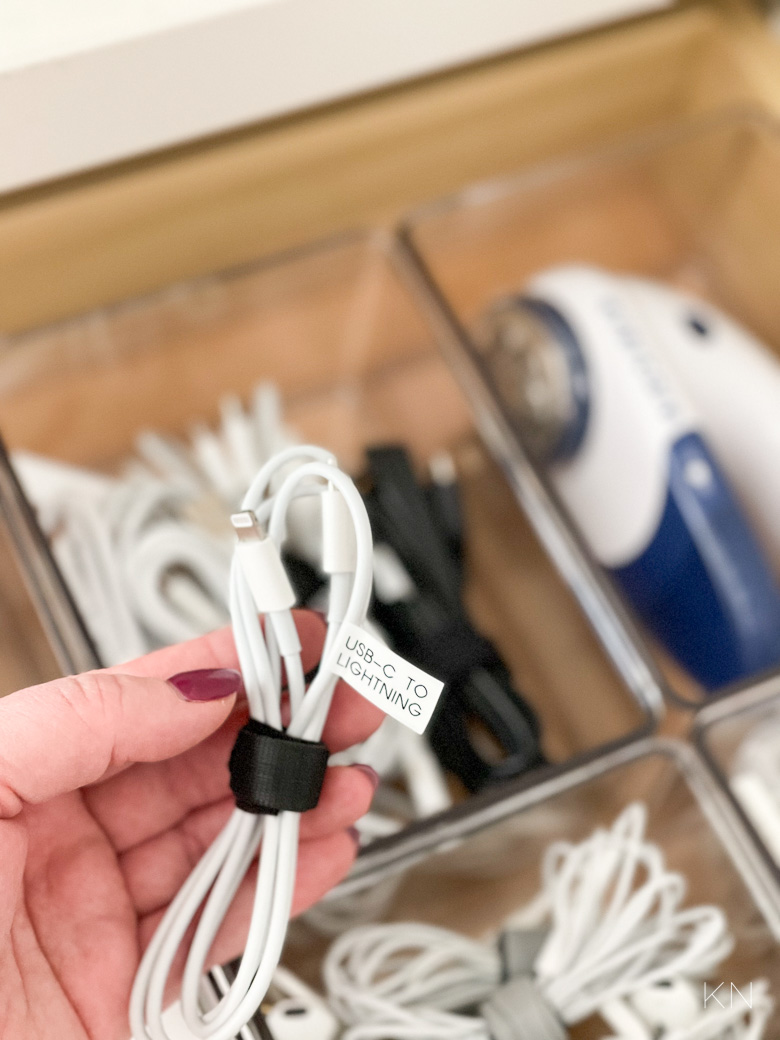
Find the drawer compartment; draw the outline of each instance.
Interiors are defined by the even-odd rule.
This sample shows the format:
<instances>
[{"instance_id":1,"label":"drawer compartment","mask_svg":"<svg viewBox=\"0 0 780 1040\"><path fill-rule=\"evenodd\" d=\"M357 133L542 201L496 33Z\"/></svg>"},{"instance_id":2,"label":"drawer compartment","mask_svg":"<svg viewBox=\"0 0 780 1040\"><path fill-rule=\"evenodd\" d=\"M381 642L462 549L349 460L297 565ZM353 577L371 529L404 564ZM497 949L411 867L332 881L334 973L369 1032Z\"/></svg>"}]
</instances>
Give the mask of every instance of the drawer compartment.
<instances>
[{"instance_id":1,"label":"drawer compartment","mask_svg":"<svg viewBox=\"0 0 780 1040\"><path fill-rule=\"evenodd\" d=\"M333 916L338 911L340 895L342 913L384 890L386 898L381 920L393 922L422 922L459 932L490 945L512 915L527 907L540 891L544 851L555 841L580 843L597 828L609 828L629 804L640 802L647 808L645 838L661 849L665 866L686 878L685 906L714 905L723 908L735 940L732 953L715 968L706 992L723 980L744 987L750 1000L749 980L767 978L772 994L780 984L777 896L715 785L692 750L676 742L653 740L639 743L533 787L506 791L406 833L391 845L369 849L358 862L350 878L334 893ZM321 986L321 962L331 940L322 936L322 921L315 930L304 919L290 934L284 962L315 986ZM572 1040L596 1040L606 1034L600 1018L593 1016L571 1027ZM566 894L558 890L557 921L568 920L563 905L576 887L569 873ZM767 1040L780 1036L780 1021L775 1011L765 1034ZM600 864L610 860L602 845ZM702 995L702 980L696 979L697 995ZM454 921L452 906L459 907Z\"/></svg>"},{"instance_id":2,"label":"drawer compartment","mask_svg":"<svg viewBox=\"0 0 780 1040\"><path fill-rule=\"evenodd\" d=\"M607 150L531 170L514 178L479 185L412 215L402 233L414 275L431 302L432 317L461 367L492 447L515 478L529 514L561 570L572 584L607 646L626 638L636 641L638 632L625 600L603 584L604 573L584 545L541 468L529 462L505 412L495 401L487 377L480 376L482 362L475 332L480 315L497 300L517 293L534 274L557 265L586 264L612 272L652 278L714 303L758 337L773 353L780 353L780 313L775 286L780 275L780 176L780 133L773 122L760 114L712 116L637 136ZM677 702L696 707L705 693L645 631L639 638L639 652ZM776 575L780 575L780 559L767 542L763 547ZM747 394L737 402L747 423L750 414ZM745 450L761 451L761 432L757 428L755 446Z\"/></svg>"},{"instance_id":3,"label":"drawer compartment","mask_svg":"<svg viewBox=\"0 0 780 1040\"><path fill-rule=\"evenodd\" d=\"M260 265L167 290L162 294L18 336L0 361L0 408L2 431L11 454L22 449L107 473L117 472L134 453L137 434L148 429L185 440L196 422L217 425L220 398L229 392L247 402L256 383L271 379L280 389L286 422L304 439L330 447L349 471L360 475L367 445L404 442L421 472L433 453L446 448L456 462L466 515L467 604L475 624L494 642L541 719L545 755L557 765L637 735L651 725L659 700L629 685L598 644L575 600L546 557L501 474L480 444L466 400L439 351L422 313L401 277L394 244L381 236L352 236ZM84 615L84 640L98 643L93 620Z\"/></svg>"}]
</instances>

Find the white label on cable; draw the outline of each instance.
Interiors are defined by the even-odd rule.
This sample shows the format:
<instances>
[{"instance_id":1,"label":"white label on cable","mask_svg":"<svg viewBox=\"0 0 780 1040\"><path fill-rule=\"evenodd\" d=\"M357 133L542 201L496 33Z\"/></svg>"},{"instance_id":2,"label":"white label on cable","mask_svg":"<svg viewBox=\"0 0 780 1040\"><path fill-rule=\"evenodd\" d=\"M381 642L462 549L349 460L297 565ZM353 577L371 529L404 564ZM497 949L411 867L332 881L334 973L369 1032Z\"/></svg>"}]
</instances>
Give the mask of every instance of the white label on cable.
<instances>
[{"instance_id":1,"label":"white label on cable","mask_svg":"<svg viewBox=\"0 0 780 1040\"><path fill-rule=\"evenodd\" d=\"M425 731L444 687L444 683L411 664L388 648L383 641L355 624L344 622L333 650L333 670L360 694L387 714L420 735Z\"/></svg>"}]
</instances>

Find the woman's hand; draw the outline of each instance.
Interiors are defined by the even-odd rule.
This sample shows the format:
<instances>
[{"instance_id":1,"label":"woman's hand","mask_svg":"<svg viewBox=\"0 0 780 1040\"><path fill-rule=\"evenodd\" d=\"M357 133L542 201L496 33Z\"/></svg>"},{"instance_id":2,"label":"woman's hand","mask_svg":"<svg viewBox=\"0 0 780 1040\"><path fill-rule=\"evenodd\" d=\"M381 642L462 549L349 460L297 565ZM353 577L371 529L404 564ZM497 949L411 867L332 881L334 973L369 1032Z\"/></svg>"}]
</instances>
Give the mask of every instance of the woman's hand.
<instances>
[{"instance_id":1,"label":"woman's hand","mask_svg":"<svg viewBox=\"0 0 780 1040\"><path fill-rule=\"evenodd\" d=\"M20 691L0 700L0 1039L5 1040L126 1040L129 993L141 954L164 910L233 809L226 766L235 735L247 717L239 692L236 655L229 629L192 642L163 650L121 667L68 678ZM294 908L297 913L311 905L346 874L357 852L351 825L369 808L376 779L363 767L329 768L318 807L301 817L301 841ZM339 684L323 737L334 752L366 738L380 721L379 711L343 684ZM214 963L239 955L251 905L253 873L244 882L213 951ZM313 667L321 651L326 626L316 614L297 612L305 669ZM177 673L216 669L221 672L176 678L177 687L198 701L188 703L164 677Z\"/></svg>"}]
</instances>

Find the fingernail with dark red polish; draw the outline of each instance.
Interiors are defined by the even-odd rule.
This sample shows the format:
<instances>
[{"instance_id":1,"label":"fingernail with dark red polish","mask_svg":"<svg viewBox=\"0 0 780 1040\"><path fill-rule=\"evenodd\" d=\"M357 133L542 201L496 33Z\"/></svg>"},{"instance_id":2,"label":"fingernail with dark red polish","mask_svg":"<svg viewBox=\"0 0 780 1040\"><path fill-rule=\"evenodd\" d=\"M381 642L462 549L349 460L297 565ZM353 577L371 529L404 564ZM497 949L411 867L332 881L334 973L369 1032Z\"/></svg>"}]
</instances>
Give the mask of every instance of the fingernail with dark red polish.
<instances>
[{"instance_id":1,"label":"fingernail with dark red polish","mask_svg":"<svg viewBox=\"0 0 780 1040\"><path fill-rule=\"evenodd\" d=\"M359 851L361 846L361 839L359 830L356 827L352 826L347 828L346 832L351 839L354 843L357 850Z\"/></svg>"},{"instance_id":2,"label":"fingernail with dark red polish","mask_svg":"<svg viewBox=\"0 0 780 1040\"><path fill-rule=\"evenodd\" d=\"M189 702L202 702L218 700L229 696L242 690L242 680L239 672L232 669L200 669L178 673L166 680L171 684L182 699Z\"/></svg>"},{"instance_id":3,"label":"fingernail with dark red polish","mask_svg":"<svg viewBox=\"0 0 780 1040\"><path fill-rule=\"evenodd\" d=\"M380 782L380 775L371 766L363 763L357 763L352 766L352 768L365 774L370 781L375 792Z\"/></svg>"}]
</instances>

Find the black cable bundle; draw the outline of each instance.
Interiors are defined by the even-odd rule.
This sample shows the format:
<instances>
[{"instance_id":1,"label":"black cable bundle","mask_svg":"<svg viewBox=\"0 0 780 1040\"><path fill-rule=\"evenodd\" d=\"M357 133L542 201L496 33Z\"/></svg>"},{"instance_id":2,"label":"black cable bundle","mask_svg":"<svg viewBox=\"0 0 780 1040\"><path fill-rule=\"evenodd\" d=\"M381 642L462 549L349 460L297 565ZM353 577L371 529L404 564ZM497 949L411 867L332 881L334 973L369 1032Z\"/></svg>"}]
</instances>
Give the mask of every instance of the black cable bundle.
<instances>
[{"instance_id":1,"label":"black cable bundle","mask_svg":"<svg viewBox=\"0 0 780 1040\"><path fill-rule=\"evenodd\" d=\"M470 792L519 774L544 762L539 743L540 727L533 710L513 686L510 673L495 647L471 625L462 601L464 575L462 517L455 482L423 488L415 478L408 454L401 446L371 448L367 453L370 487L365 496L376 542L390 546L415 586L413 592L382 598L381 582L376 590L372 615L389 636L395 649L415 664L446 682L445 691L426 734L442 766L456 774Z\"/></svg>"}]
</instances>

